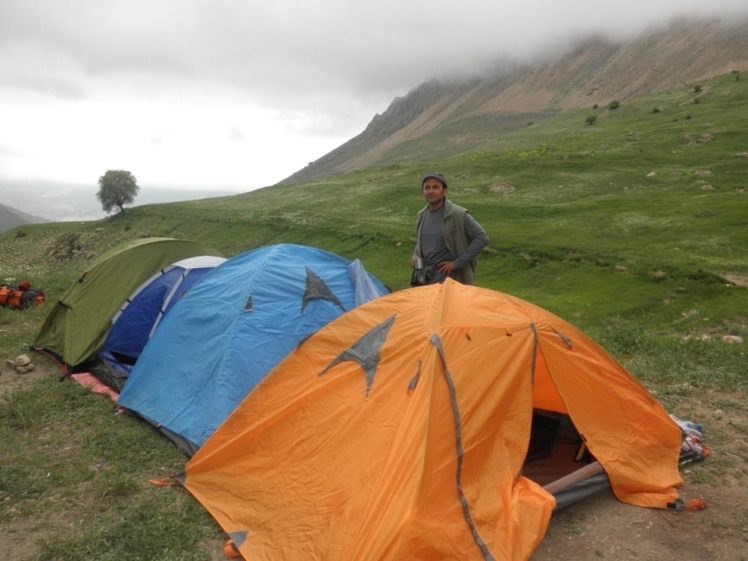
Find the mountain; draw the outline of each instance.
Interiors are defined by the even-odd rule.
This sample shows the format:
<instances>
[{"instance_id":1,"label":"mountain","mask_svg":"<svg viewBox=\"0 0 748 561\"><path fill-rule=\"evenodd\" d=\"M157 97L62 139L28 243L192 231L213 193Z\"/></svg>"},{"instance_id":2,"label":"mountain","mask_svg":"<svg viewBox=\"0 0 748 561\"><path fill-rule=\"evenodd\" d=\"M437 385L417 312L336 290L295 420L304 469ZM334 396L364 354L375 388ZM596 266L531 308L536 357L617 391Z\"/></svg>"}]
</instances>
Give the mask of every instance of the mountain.
<instances>
[{"instance_id":1,"label":"mountain","mask_svg":"<svg viewBox=\"0 0 748 561\"><path fill-rule=\"evenodd\" d=\"M748 21L735 22L680 20L663 29L653 30L627 42L617 42L601 37L586 37L553 58L534 64L497 64L493 74L466 80L433 80L417 87L403 97L395 99L383 114L375 116L362 133L279 183L284 184L315 180L374 166L383 166L401 162L433 161L476 148L506 132L518 129L560 112L606 105L614 100L624 103L635 98L681 84L688 84L726 73L748 70Z\"/></svg>"},{"instance_id":2,"label":"mountain","mask_svg":"<svg viewBox=\"0 0 748 561\"><path fill-rule=\"evenodd\" d=\"M25 213L12 207L0 203L0 233L25 224L49 222L47 219Z\"/></svg>"}]
</instances>

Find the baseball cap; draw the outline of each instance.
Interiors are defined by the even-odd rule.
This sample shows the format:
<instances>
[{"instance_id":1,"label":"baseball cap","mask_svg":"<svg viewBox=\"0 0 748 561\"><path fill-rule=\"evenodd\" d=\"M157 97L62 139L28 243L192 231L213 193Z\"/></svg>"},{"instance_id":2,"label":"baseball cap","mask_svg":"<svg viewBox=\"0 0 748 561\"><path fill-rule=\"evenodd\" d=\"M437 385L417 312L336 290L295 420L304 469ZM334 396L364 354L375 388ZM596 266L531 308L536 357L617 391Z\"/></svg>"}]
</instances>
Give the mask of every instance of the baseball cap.
<instances>
[{"instance_id":1,"label":"baseball cap","mask_svg":"<svg viewBox=\"0 0 748 561\"><path fill-rule=\"evenodd\" d=\"M428 178L434 178L442 182L445 188L449 187L445 178L442 174L435 172L425 172L421 177L421 186Z\"/></svg>"}]
</instances>

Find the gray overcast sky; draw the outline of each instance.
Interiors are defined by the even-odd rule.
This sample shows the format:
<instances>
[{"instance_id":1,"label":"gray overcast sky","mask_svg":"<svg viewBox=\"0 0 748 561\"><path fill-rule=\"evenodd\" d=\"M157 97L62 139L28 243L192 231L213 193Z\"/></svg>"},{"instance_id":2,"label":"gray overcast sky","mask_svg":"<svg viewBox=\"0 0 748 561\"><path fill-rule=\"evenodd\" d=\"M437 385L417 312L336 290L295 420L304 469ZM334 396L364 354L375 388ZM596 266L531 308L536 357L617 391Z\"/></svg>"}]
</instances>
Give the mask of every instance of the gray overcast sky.
<instances>
[{"instance_id":1,"label":"gray overcast sky","mask_svg":"<svg viewBox=\"0 0 748 561\"><path fill-rule=\"evenodd\" d=\"M633 0L611 3L589 0L429 0L319 0L315 2L230 0L0 0L0 180L46 180L94 184L107 169L131 170L142 187L219 188L245 191L276 183L361 132L375 114L383 112L394 98L434 77L479 72L496 59L524 60L558 50L572 39L598 32L615 39L626 39L653 25L665 26L675 17L730 17L748 15L746 0Z\"/></svg>"}]
</instances>

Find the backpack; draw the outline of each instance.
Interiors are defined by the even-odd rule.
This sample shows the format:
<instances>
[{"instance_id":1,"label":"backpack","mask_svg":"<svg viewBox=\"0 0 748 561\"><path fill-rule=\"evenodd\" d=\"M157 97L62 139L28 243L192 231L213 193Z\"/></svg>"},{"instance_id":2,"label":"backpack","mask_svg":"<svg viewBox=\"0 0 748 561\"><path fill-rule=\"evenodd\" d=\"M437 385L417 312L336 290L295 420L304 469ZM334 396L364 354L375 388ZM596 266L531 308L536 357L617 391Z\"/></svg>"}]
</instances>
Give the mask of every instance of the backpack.
<instances>
[{"instance_id":1,"label":"backpack","mask_svg":"<svg viewBox=\"0 0 748 561\"><path fill-rule=\"evenodd\" d=\"M29 307L32 305L43 306L45 299L44 291L31 289L27 281L16 286L10 285L4 285L0 286L0 305L21 309Z\"/></svg>"}]
</instances>

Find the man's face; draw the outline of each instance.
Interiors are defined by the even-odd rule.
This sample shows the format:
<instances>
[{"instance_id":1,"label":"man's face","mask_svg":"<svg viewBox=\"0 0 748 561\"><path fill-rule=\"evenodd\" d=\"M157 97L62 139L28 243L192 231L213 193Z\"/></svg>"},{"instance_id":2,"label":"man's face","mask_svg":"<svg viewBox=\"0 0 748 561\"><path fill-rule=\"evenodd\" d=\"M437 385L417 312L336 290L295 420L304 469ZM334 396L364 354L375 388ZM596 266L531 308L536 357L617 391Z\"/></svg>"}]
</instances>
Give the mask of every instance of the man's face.
<instances>
[{"instance_id":1,"label":"man's face","mask_svg":"<svg viewBox=\"0 0 748 561\"><path fill-rule=\"evenodd\" d=\"M438 208L444 201L447 195L447 190L441 181L435 178L429 178L422 184L422 189L424 197L429 206L433 208Z\"/></svg>"}]
</instances>

